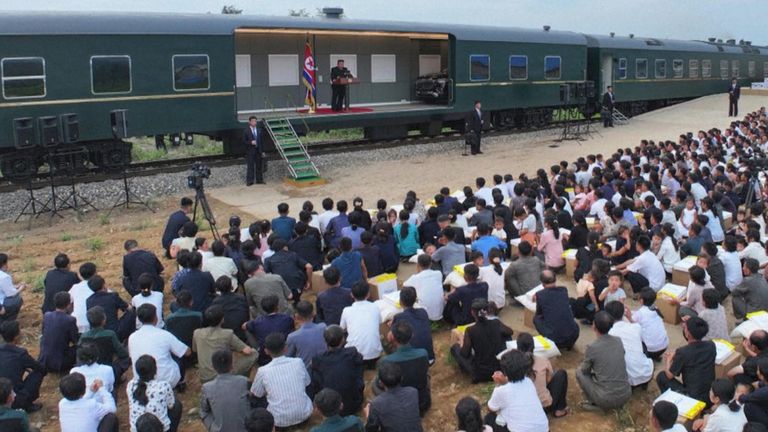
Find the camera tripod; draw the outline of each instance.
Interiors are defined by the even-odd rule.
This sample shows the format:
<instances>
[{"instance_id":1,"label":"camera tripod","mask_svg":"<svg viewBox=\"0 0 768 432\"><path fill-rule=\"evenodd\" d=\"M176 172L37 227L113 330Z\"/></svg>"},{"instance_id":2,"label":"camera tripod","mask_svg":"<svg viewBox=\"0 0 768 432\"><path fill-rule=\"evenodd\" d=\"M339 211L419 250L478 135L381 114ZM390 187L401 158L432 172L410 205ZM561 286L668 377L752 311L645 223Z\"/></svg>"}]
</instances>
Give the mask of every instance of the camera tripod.
<instances>
[{"instance_id":1,"label":"camera tripod","mask_svg":"<svg viewBox=\"0 0 768 432\"><path fill-rule=\"evenodd\" d=\"M760 192L759 175L758 171L754 171L754 172L750 174L750 178L747 184L748 189L745 201L745 209L749 210L753 201L760 201L761 199ZM757 195L757 198L754 197Z\"/></svg>"},{"instance_id":2,"label":"camera tripod","mask_svg":"<svg viewBox=\"0 0 768 432\"><path fill-rule=\"evenodd\" d=\"M215 240L221 240L216 225L215 218L209 204L202 185L196 188L195 200L193 210L193 221L197 221L197 214L198 206L202 209L203 215L209 225Z\"/></svg>"}]
</instances>

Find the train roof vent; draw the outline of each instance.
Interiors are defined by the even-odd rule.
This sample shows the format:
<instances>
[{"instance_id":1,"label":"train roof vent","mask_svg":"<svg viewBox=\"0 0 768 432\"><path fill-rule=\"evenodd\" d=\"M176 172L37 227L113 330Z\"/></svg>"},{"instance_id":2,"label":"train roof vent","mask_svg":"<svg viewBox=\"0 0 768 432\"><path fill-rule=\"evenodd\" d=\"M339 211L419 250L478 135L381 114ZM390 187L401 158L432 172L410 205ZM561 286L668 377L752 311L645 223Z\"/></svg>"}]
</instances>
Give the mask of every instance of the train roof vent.
<instances>
[{"instance_id":1,"label":"train roof vent","mask_svg":"<svg viewBox=\"0 0 768 432\"><path fill-rule=\"evenodd\" d=\"M633 39L635 35L631 33L628 35L630 39Z\"/></svg>"},{"instance_id":2,"label":"train roof vent","mask_svg":"<svg viewBox=\"0 0 768 432\"><path fill-rule=\"evenodd\" d=\"M341 18L344 13L344 9L340 7L323 7L322 12L326 17L331 18Z\"/></svg>"},{"instance_id":3,"label":"train roof vent","mask_svg":"<svg viewBox=\"0 0 768 432\"><path fill-rule=\"evenodd\" d=\"M717 39L717 43L723 43L723 40L721 39Z\"/></svg>"},{"instance_id":4,"label":"train roof vent","mask_svg":"<svg viewBox=\"0 0 768 432\"><path fill-rule=\"evenodd\" d=\"M657 39L648 39L645 41L648 46L663 46L663 42Z\"/></svg>"},{"instance_id":5,"label":"train roof vent","mask_svg":"<svg viewBox=\"0 0 768 432\"><path fill-rule=\"evenodd\" d=\"M752 41L744 41L744 44L748 46L751 46L752 45Z\"/></svg>"},{"instance_id":6,"label":"train roof vent","mask_svg":"<svg viewBox=\"0 0 768 432\"><path fill-rule=\"evenodd\" d=\"M551 28L552 27L548 25L544 25L543 28L543 29L545 32L549 32Z\"/></svg>"},{"instance_id":7,"label":"train roof vent","mask_svg":"<svg viewBox=\"0 0 768 432\"><path fill-rule=\"evenodd\" d=\"M716 42L716 38L712 37L711 37L707 39L709 40L708 41L712 43Z\"/></svg>"},{"instance_id":8,"label":"train roof vent","mask_svg":"<svg viewBox=\"0 0 768 432\"><path fill-rule=\"evenodd\" d=\"M723 46L721 45L716 45L717 48L719 52L723 52L724 50Z\"/></svg>"},{"instance_id":9,"label":"train roof vent","mask_svg":"<svg viewBox=\"0 0 768 432\"><path fill-rule=\"evenodd\" d=\"M615 37L615 32L610 32L610 36L611 38Z\"/></svg>"},{"instance_id":10,"label":"train roof vent","mask_svg":"<svg viewBox=\"0 0 768 432\"><path fill-rule=\"evenodd\" d=\"M729 39L725 42L729 45L735 45L735 39Z\"/></svg>"}]
</instances>

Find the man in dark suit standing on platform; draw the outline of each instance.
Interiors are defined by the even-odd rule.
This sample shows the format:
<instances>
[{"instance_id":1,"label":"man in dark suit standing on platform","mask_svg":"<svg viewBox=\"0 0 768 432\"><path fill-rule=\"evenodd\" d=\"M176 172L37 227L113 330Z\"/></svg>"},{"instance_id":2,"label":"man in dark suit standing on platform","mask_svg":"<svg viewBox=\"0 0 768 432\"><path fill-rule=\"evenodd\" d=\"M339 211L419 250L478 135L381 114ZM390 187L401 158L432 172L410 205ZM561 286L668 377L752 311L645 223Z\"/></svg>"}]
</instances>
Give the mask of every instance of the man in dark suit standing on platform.
<instances>
[{"instance_id":1,"label":"man in dark suit standing on platform","mask_svg":"<svg viewBox=\"0 0 768 432\"><path fill-rule=\"evenodd\" d=\"M614 103L615 101L612 86L608 86L606 92L603 96L602 105L602 110L601 114L603 118L604 127L613 127L613 121L612 114L614 107Z\"/></svg>"},{"instance_id":2,"label":"man in dark suit standing on platform","mask_svg":"<svg viewBox=\"0 0 768 432\"><path fill-rule=\"evenodd\" d=\"M247 127L244 132L244 143L247 149L246 156L246 164L247 168L246 181L246 186L251 186L254 182L254 176L256 184L264 184L263 177L263 148L262 137L257 122L257 117L251 116Z\"/></svg>"},{"instance_id":3,"label":"man in dark suit standing on platform","mask_svg":"<svg viewBox=\"0 0 768 432\"><path fill-rule=\"evenodd\" d=\"M345 68L343 59L339 59L336 66L331 69L332 95L332 110L338 112L344 109L347 86L346 84L336 84L335 81L340 78L352 78L352 75L349 70Z\"/></svg>"},{"instance_id":4,"label":"man in dark suit standing on platform","mask_svg":"<svg viewBox=\"0 0 768 432\"><path fill-rule=\"evenodd\" d=\"M474 108L468 117L467 122L467 129L469 133L468 138L470 140L471 152L472 155L481 154L480 145L481 136L483 123L481 107L481 101L475 101Z\"/></svg>"},{"instance_id":5,"label":"man in dark suit standing on platform","mask_svg":"<svg viewBox=\"0 0 768 432\"><path fill-rule=\"evenodd\" d=\"M731 83L729 87L729 117L731 116L738 117L738 101L740 97L740 87L736 78L732 78Z\"/></svg>"}]
</instances>

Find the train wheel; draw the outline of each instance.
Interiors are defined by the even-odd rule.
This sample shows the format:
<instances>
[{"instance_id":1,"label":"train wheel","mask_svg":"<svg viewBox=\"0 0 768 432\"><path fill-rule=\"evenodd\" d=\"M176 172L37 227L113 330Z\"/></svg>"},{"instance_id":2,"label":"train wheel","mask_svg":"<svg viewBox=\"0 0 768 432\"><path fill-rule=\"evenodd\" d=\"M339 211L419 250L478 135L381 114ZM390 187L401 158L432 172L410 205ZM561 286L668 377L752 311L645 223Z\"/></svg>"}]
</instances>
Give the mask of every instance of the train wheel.
<instances>
[{"instance_id":1,"label":"train wheel","mask_svg":"<svg viewBox=\"0 0 768 432\"><path fill-rule=\"evenodd\" d=\"M14 181L27 180L36 175L38 171L38 162L36 157L28 155L18 154L11 154L0 159L0 169L4 178Z\"/></svg>"}]
</instances>

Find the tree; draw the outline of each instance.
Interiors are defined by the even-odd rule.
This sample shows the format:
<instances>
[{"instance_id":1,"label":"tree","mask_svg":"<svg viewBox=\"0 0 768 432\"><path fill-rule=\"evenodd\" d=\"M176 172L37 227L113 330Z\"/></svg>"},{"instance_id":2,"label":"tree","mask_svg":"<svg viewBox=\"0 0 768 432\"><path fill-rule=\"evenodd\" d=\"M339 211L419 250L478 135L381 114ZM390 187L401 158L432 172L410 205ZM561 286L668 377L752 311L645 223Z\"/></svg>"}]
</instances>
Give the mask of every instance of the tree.
<instances>
[{"instance_id":1,"label":"tree","mask_svg":"<svg viewBox=\"0 0 768 432\"><path fill-rule=\"evenodd\" d=\"M224 5L222 8L221 13L224 14L232 14L236 15L242 13L242 9L238 9L233 5Z\"/></svg>"}]
</instances>

